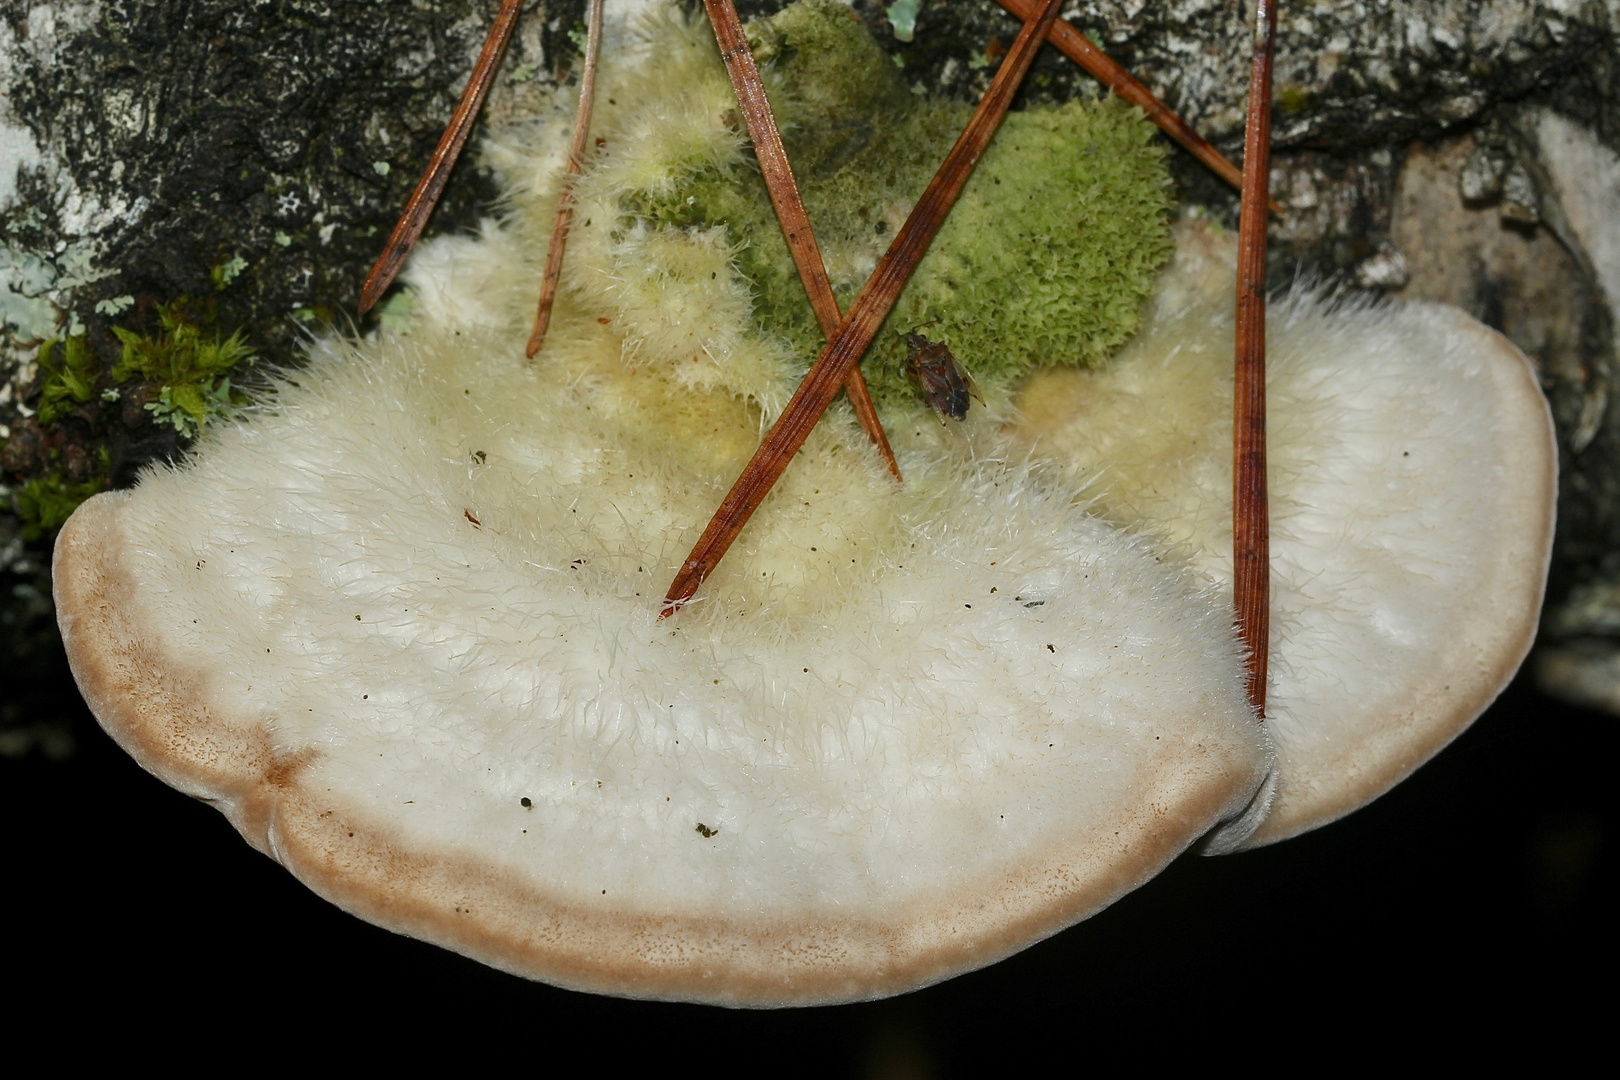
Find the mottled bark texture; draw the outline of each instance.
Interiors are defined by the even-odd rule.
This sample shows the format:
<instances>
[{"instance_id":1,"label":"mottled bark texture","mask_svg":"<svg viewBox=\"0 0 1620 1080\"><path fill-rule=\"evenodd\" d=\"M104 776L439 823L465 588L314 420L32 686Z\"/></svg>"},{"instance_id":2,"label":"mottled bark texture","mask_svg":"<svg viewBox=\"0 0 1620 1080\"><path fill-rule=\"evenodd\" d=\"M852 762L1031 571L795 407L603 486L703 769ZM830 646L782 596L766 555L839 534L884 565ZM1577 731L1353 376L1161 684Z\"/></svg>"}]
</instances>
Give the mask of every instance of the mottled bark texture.
<instances>
[{"instance_id":1,"label":"mottled bark texture","mask_svg":"<svg viewBox=\"0 0 1620 1080\"><path fill-rule=\"evenodd\" d=\"M40 476L127 484L140 464L178 449L177 432L144 409L156 388L136 384L101 402L118 349L110 326L151 329L155 306L188 296L220 332L241 329L264 365L296 364L299 338L313 324L347 325L362 279L462 88L496 4L491 0L73 0L0 0L0 406L7 501ZM1548 630L1606 662L1620 638L1620 418L1613 407L1615 289L1605 289L1603 243L1570 223L1585 214L1545 161L1549 114L1606 152L1620 151L1620 0L1319 0L1281 5L1275 81L1274 191L1289 213L1272 223L1271 285L1311 275L1351 288L1450 300L1502 330L1538 362L1559 425L1565 482ZM1063 13L1236 160L1241 154L1250 0L1081 0ZM924 0L911 41L898 41L879 1L852 3L919 90L972 99L982 93L1018 26L992 0ZM584 0L535 0L524 12L491 100L497 114L521 114L526 97L570 74ZM0 508L5 653L49 648L43 574L50 533L26 544ZM38 340L82 325L101 369L97 397L47 429L38 425ZM459 167L429 231L468 228L491 209L489 182L470 161ZM1021 98L1052 100L1097 93L1090 79L1050 48L1040 55ZM1235 223L1236 196L1184 154L1171 155L1183 202ZM743 18L783 6L744 0ZM36 720L12 705L12 726ZM1569 693L1578 678L1550 676Z\"/></svg>"},{"instance_id":2,"label":"mottled bark texture","mask_svg":"<svg viewBox=\"0 0 1620 1080\"><path fill-rule=\"evenodd\" d=\"M145 409L159 389L139 382L115 385L109 375L120 354L112 325L147 333L157 329L156 306L189 297L189 310L209 334L240 331L259 356L254 371L298 362L299 343L313 327L350 324L361 281L459 96L495 6L482 0L245 0L0 0L0 322L0 442L5 443L0 511L0 659L13 673L0 718L0 753L42 748L66 680L49 608L46 569L53 530L25 542L18 531L35 513L8 513L36 485L128 484L143 463L175 454L180 433ZM520 108L524 93L567 74L583 0L539 0L529 6L500 76L504 104ZM53 424L37 423L42 378L35 362L39 340L83 329L100 371L92 398ZM472 160L456 171L430 232L468 227L489 211L494 189Z\"/></svg>"}]
</instances>

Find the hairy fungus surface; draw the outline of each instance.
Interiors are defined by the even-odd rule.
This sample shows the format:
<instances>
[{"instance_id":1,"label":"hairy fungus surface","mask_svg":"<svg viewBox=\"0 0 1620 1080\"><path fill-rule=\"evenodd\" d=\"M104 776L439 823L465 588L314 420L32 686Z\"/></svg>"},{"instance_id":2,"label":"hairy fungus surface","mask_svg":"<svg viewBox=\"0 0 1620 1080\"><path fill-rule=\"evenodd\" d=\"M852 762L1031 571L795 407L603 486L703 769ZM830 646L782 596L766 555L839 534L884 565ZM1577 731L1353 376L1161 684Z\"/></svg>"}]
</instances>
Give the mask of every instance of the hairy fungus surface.
<instances>
[{"instance_id":1,"label":"hairy fungus surface","mask_svg":"<svg viewBox=\"0 0 1620 1080\"><path fill-rule=\"evenodd\" d=\"M1271 310L1268 335L1268 408L1272 551L1271 673L1266 716L1278 753L1278 793L1270 815L1248 844L1276 841L1338 818L1383 793L1454 738L1495 698L1523 661L1534 636L1551 551L1557 462L1551 416L1529 363L1507 340L1454 308L1431 304L1366 305L1299 289ZM1230 239L1193 222L1180 228L1177 263L1164 277L1143 331L1104 370L1042 370L1022 390L1016 434L1035 454L1055 460L1096 499L1096 512L1155 538L1216 585L1230 589L1232 334L1234 245Z\"/></svg>"},{"instance_id":2,"label":"hairy fungus surface","mask_svg":"<svg viewBox=\"0 0 1620 1080\"><path fill-rule=\"evenodd\" d=\"M1305 829L1380 791L1456 731L1517 663L1540 591L1551 505L1548 430L1519 357L1451 312L1322 312L1303 299L1278 318L1276 717L1260 724L1248 710L1223 576L1229 301L1183 264L1148 308L1151 326L1110 366L1028 375L1015 411L1010 394L1031 365L1093 365L1134 330L1168 240L1162 165L1138 118L1112 104L1012 116L867 362L908 482L896 486L845 409L831 410L694 603L660 623L662 591L819 342L745 151L729 87L707 31L660 9L640 28L613 27L603 51L592 152L579 177L569 253L542 363L522 359L573 113L569 99L485 148L508 191L501 221L420 247L407 269L411 314L371 340L320 342L308 365L234 423L208 425L191 459L84 504L59 537L54 572L63 636L81 688L100 721L144 766L182 790L216 802L248 840L350 912L530 977L600 992L750 1005L843 1001L896 993L993 961L1100 909L1195 843L1215 852ZM955 106L922 102L882 70L836 5L806 5L754 27L835 283L857 282L957 124ZM886 359L914 323L933 320L990 404L943 429ZM1220 269L1208 237L1191 238L1181 260ZM1439 343L1427 361L1392 356L1411 336ZM844 128L816 126L829 101L851 110ZM892 92L858 102L851 71ZM1406 394L1395 428L1371 418Z\"/></svg>"},{"instance_id":3,"label":"hairy fungus surface","mask_svg":"<svg viewBox=\"0 0 1620 1080\"><path fill-rule=\"evenodd\" d=\"M643 210L645 192L677 191L694 159L742 170L724 73L702 35L666 18L655 49L607 54L596 155L581 176L568 268L541 365L522 358L564 107L489 152L512 182L508 224L423 247L408 271L415 311L404 330L361 343L323 342L306 368L236 425L209 427L191 461L86 504L62 532L55 561L64 635L82 689L102 723L146 766L183 790L215 801L250 841L349 911L529 976L614 993L759 1005L845 1000L899 992L996 959L1089 914L1147 878L1192 843L1236 844L1264 815L1272 752L1242 700L1237 652L1219 605L1145 543L1084 514L1068 488L1029 463L993 455L995 426L981 422L945 452L921 424L898 488L846 413L825 421L698 601L670 622L657 621L661 590L790 387L799 354L759 326L755 295L728 227L665 222Z\"/></svg>"}]
</instances>

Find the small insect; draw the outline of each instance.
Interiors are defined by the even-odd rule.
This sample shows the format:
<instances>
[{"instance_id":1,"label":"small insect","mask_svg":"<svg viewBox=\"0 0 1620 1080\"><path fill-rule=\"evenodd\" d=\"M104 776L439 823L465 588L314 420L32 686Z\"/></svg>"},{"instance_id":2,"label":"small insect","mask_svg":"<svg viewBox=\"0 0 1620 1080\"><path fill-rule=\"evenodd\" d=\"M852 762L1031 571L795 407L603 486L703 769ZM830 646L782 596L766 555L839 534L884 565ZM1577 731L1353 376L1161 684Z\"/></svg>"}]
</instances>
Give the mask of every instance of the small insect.
<instances>
[{"instance_id":1,"label":"small insect","mask_svg":"<svg viewBox=\"0 0 1620 1080\"><path fill-rule=\"evenodd\" d=\"M933 342L918 332L909 332L905 337L910 350L906 361L908 374L928 403L940 417L942 425L947 416L958 421L964 420L969 406L969 396L978 397L971 377L960 365L948 347L942 342Z\"/></svg>"}]
</instances>

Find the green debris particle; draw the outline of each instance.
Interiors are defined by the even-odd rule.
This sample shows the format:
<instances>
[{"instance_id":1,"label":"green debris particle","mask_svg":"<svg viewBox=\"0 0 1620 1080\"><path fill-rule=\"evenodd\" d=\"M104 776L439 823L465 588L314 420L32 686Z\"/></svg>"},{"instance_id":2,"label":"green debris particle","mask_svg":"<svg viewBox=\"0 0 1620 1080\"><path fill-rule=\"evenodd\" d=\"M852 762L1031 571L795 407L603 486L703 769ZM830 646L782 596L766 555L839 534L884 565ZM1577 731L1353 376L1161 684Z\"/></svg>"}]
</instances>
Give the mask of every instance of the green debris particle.
<instances>
[{"instance_id":1,"label":"green debris particle","mask_svg":"<svg viewBox=\"0 0 1620 1080\"><path fill-rule=\"evenodd\" d=\"M216 291L222 291L232 283L242 272L248 268L249 264L243 257L237 255L211 269L211 277ZM278 243L280 238L278 233Z\"/></svg>"},{"instance_id":2,"label":"green debris particle","mask_svg":"<svg viewBox=\"0 0 1620 1080\"><path fill-rule=\"evenodd\" d=\"M111 316L116 316L134 305L136 299L131 295L124 295L116 297L103 299L95 304L95 311L99 314Z\"/></svg>"},{"instance_id":3,"label":"green debris particle","mask_svg":"<svg viewBox=\"0 0 1620 1080\"><path fill-rule=\"evenodd\" d=\"M38 415L40 426L49 427L79 406L90 402L95 395L95 384L99 374L96 359L85 337L81 334L47 341L38 349L37 360L43 378Z\"/></svg>"},{"instance_id":4,"label":"green debris particle","mask_svg":"<svg viewBox=\"0 0 1620 1080\"><path fill-rule=\"evenodd\" d=\"M913 40L917 15L921 4L921 0L899 0L885 9L885 14L889 21L896 39L903 42L909 42Z\"/></svg>"},{"instance_id":5,"label":"green debris particle","mask_svg":"<svg viewBox=\"0 0 1620 1080\"><path fill-rule=\"evenodd\" d=\"M379 160L372 163L372 170L379 176L388 176L392 168L387 161Z\"/></svg>"},{"instance_id":6,"label":"green debris particle","mask_svg":"<svg viewBox=\"0 0 1620 1080\"><path fill-rule=\"evenodd\" d=\"M581 55L586 54L588 47L588 31L582 26L578 26L568 31L567 36Z\"/></svg>"},{"instance_id":7,"label":"green debris particle","mask_svg":"<svg viewBox=\"0 0 1620 1080\"><path fill-rule=\"evenodd\" d=\"M170 424L184 437L194 437L212 418L226 416L245 399L233 396L228 373L239 364L252 362L253 350L242 342L240 332L223 339L217 332L207 332L186 314L187 302L183 299L157 308L161 332L149 337L119 326L113 331L122 344L122 357L111 373L117 383L136 379L161 385L158 398L145 406L157 422Z\"/></svg>"},{"instance_id":8,"label":"green debris particle","mask_svg":"<svg viewBox=\"0 0 1620 1080\"><path fill-rule=\"evenodd\" d=\"M538 71L538 65L530 62L517 65L508 76L508 82L512 84L520 84L532 80Z\"/></svg>"},{"instance_id":9,"label":"green debris particle","mask_svg":"<svg viewBox=\"0 0 1620 1080\"><path fill-rule=\"evenodd\" d=\"M386 299L376 310L378 322L386 332L404 332L408 327L410 314L414 304L414 294L409 290L401 290Z\"/></svg>"},{"instance_id":10,"label":"green debris particle","mask_svg":"<svg viewBox=\"0 0 1620 1080\"><path fill-rule=\"evenodd\" d=\"M278 246L287 247L292 243L292 239L290 235L283 231L278 230L274 235L274 241Z\"/></svg>"}]
</instances>

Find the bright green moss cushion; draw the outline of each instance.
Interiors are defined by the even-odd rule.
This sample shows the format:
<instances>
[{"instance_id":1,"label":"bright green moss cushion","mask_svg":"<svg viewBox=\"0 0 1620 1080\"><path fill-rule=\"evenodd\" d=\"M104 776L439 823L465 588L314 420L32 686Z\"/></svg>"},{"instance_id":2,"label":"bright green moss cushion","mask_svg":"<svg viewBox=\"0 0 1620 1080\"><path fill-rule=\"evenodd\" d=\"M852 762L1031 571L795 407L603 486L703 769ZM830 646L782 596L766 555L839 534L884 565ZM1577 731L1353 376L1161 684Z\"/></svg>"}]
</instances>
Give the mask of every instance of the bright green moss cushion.
<instances>
[{"instance_id":1,"label":"bright green moss cushion","mask_svg":"<svg viewBox=\"0 0 1620 1080\"><path fill-rule=\"evenodd\" d=\"M917 395L904 377L905 332L916 329L949 345L986 395L998 395L1033 364L1097 364L1133 332L1155 271L1169 256L1167 172L1151 126L1140 112L1113 99L1010 113L862 365L875 397L883 408L917 408ZM772 102L840 304L847 308L972 113L971 106L921 97L842 4L809 2L749 25L750 36L767 72ZM626 203L651 222L685 229L724 226L736 250L737 267L754 291L753 320L759 329L786 338L806 365L824 343L754 163L710 156L672 185L630 196Z\"/></svg>"}]
</instances>

